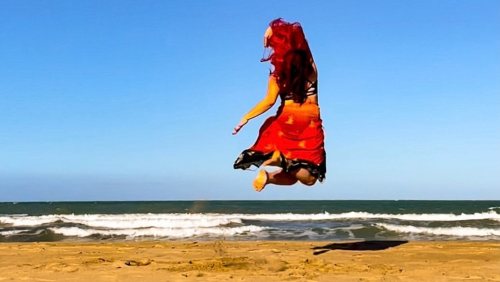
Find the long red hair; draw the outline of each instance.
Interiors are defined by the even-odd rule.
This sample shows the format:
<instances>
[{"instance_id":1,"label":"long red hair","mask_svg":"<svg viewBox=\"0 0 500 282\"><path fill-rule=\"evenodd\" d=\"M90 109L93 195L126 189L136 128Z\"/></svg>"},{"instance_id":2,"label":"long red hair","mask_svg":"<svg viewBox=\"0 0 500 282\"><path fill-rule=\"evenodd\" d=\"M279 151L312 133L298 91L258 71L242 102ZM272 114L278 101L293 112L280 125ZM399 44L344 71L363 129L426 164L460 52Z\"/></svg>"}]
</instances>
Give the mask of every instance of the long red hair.
<instances>
[{"instance_id":1,"label":"long red hair","mask_svg":"<svg viewBox=\"0 0 500 282\"><path fill-rule=\"evenodd\" d=\"M313 58L302 28L299 22L289 23L280 18L271 21L270 25L272 32L267 44L273 49L273 53L268 57L261 61L270 61L274 68L272 73L277 79L278 84L280 88L280 92L284 95L291 93L294 101L302 104L306 98L308 79L312 76L315 71L313 65Z\"/></svg>"}]
</instances>

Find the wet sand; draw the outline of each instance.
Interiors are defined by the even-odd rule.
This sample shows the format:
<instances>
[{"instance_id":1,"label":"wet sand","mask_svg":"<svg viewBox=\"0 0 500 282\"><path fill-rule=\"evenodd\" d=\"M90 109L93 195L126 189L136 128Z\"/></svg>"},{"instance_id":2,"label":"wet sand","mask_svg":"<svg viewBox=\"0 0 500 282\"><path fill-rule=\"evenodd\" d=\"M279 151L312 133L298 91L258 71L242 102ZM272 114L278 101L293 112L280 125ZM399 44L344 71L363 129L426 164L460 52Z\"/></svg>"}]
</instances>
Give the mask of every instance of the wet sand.
<instances>
[{"instance_id":1,"label":"wet sand","mask_svg":"<svg viewBox=\"0 0 500 282\"><path fill-rule=\"evenodd\" d=\"M144 242L106 242L0 243L0 281L500 281L500 242L473 242L463 241L441 242L373 241L363 242L309 242L284 241L280 242L262 241L255 242L219 241L185 241L179 242L148 241Z\"/></svg>"}]
</instances>

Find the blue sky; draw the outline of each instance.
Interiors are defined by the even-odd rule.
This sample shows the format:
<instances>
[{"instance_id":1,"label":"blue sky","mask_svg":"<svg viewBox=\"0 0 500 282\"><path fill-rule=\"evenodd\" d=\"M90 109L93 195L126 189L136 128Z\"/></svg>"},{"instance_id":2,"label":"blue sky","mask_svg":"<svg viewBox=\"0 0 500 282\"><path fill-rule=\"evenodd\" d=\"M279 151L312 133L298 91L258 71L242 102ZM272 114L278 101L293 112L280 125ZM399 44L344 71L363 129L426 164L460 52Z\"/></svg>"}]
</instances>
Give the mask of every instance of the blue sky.
<instances>
[{"instance_id":1,"label":"blue sky","mask_svg":"<svg viewBox=\"0 0 500 282\"><path fill-rule=\"evenodd\" d=\"M0 201L112 200L319 199L500 199L500 1L397 1L311 1L307 7L304 1L121 1L1 1L0 17ZM231 165L239 152L252 144L264 119L276 111L276 107L248 124L237 136L230 135L234 125L265 93L269 64L259 62L263 52L262 37L268 23L278 17L302 23L319 69L320 104L325 127L328 172L326 181L311 188L298 185L290 187L269 187L262 193L253 192L251 183L256 171L234 171Z\"/></svg>"}]
</instances>

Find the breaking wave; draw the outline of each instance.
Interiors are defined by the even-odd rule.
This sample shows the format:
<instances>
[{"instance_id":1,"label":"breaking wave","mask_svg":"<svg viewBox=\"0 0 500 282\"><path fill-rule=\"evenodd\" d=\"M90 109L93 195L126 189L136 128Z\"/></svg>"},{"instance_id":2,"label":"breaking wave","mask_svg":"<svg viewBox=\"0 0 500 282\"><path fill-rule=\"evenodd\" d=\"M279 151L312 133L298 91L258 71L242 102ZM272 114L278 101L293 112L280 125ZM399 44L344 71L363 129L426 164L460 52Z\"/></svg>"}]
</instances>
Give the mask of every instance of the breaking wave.
<instances>
[{"instance_id":1,"label":"breaking wave","mask_svg":"<svg viewBox=\"0 0 500 282\"><path fill-rule=\"evenodd\" d=\"M382 223L379 223L375 225L384 228L388 230L400 233L426 234L435 235L455 236L462 237L471 237L475 236L479 237L488 236L500 236L500 229L483 228L467 227L422 227L403 225L386 224Z\"/></svg>"},{"instance_id":2,"label":"breaking wave","mask_svg":"<svg viewBox=\"0 0 500 282\"><path fill-rule=\"evenodd\" d=\"M336 220L365 219L390 219L410 221L459 221L482 220L491 220L500 221L500 214L493 210L487 212L467 214L385 214L362 212L351 212L335 214L326 213L312 214L295 214L291 213L271 214L187 214L180 213L166 214L90 214L77 215L73 214L35 216L15 215L0 216L0 224L8 224L14 226L34 226L58 222L82 224L92 227L107 228L146 228L150 227L165 228L178 228L213 227L232 224L241 224L245 220L274 221L321 221Z\"/></svg>"}]
</instances>

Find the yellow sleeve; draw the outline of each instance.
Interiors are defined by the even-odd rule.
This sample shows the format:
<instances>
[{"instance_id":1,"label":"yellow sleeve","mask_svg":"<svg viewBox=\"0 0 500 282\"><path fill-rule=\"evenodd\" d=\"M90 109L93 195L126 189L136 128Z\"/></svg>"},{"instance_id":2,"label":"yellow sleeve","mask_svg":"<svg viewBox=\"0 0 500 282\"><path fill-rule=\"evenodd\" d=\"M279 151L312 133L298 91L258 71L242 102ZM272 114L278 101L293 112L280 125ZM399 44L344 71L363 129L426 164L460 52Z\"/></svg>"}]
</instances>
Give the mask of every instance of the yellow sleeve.
<instances>
[{"instance_id":1,"label":"yellow sleeve","mask_svg":"<svg viewBox=\"0 0 500 282\"><path fill-rule=\"evenodd\" d=\"M275 103L277 99L279 92L279 87L277 83L276 79L272 74L269 79L267 93L265 97L246 114L242 119L247 121L260 115L270 109Z\"/></svg>"}]
</instances>

